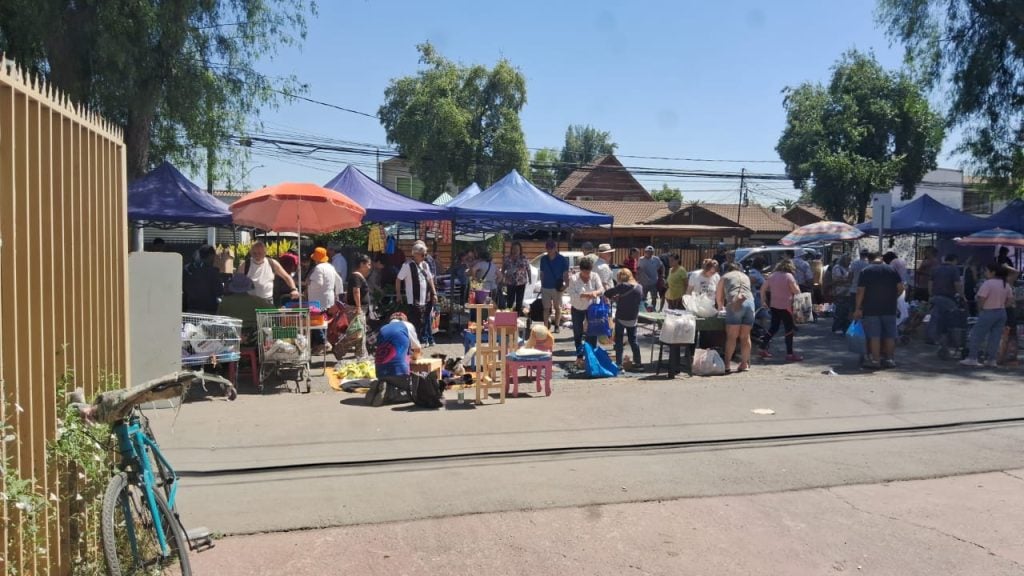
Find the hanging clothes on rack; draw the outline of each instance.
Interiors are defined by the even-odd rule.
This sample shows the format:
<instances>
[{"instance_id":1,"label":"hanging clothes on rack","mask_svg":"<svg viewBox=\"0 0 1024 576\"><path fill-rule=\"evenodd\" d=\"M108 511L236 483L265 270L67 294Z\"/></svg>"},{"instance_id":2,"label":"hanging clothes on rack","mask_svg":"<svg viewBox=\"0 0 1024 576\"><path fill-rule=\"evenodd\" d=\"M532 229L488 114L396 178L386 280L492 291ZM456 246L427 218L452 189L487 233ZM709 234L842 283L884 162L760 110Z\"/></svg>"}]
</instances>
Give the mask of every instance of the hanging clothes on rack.
<instances>
[{"instance_id":1,"label":"hanging clothes on rack","mask_svg":"<svg viewBox=\"0 0 1024 576\"><path fill-rule=\"evenodd\" d=\"M368 234L368 244L367 248L369 253L375 253L384 252L386 249L386 238L384 230L380 225L374 225L370 227Z\"/></svg>"}]
</instances>

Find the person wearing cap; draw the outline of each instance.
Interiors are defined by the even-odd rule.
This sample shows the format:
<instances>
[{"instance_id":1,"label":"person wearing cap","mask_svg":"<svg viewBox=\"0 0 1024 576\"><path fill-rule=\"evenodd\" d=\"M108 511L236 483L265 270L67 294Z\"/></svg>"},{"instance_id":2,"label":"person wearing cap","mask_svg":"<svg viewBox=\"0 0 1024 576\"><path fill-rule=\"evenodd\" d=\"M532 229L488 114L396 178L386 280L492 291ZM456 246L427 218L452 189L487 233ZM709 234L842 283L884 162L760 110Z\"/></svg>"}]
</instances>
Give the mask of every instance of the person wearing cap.
<instances>
[{"instance_id":1,"label":"person wearing cap","mask_svg":"<svg viewBox=\"0 0 1024 576\"><path fill-rule=\"evenodd\" d=\"M597 251L598 255L594 263L594 272L598 275L606 289L614 285L613 278L613 272L605 256L614 253L614 250L609 243L603 243L598 245Z\"/></svg>"},{"instance_id":2,"label":"person wearing cap","mask_svg":"<svg viewBox=\"0 0 1024 576\"><path fill-rule=\"evenodd\" d=\"M551 327L550 321L553 307L554 313L553 332L558 334L562 316L562 295L568 283L570 266L567 258L559 253L557 242L550 240L545 244L547 255L541 258L539 268L544 309L545 325Z\"/></svg>"},{"instance_id":3,"label":"person wearing cap","mask_svg":"<svg viewBox=\"0 0 1024 576\"><path fill-rule=\"evenodd\" d=\"M256 309L266 308L267 304L265 300L251 294L253 283L251 279L240 273L234 273L227 284L225 293L220 302L216 314L242 320L242 345L253 342L257 327Z\"/></svg>"},{"instance_id":4,"label":"person wearing cap","mask_svg":"<svg viewBox=\"0 0 1024 576\"><path fill-rule=\"evenodd\" d=\"M319 302L321 310L327 310L333 307L338 297L344 293L343 280L331 263L326 249L322 247L316 247L311 255L311 259L315 264L311 271L307 280L307 294L309 300Z\"/></svg>"},{"instance_id":5,"label":"person wearing cap","mask_svg":"<svg viewBox=\"0 0 1024 576\"><path fill-rule=\"evenodd\" d=\"M284 281L289 291L290 298L299 298L298 288L294 280L276 260L267 256L267 251L265 243L259 240L252 243L249 254L240 267L239 272L252 280L253 286L250 292L253 296L263 299L265 303L273 305L272 301L274 293L274 278L277 277Z\"/></svg>"},{"instance_id":6,"label":"person wearing cap","mask_svg":"<svg viewBox=\"0 0 1024 576\"><path fill-rule=\"evenodd\" d=\"M378 335L374 359L376 379L372 381L366 396L367 403L375 407L381 406L387 397L395 398L399 394L388 394L388 388L393 387L406 392L411 390L411 376L410 359L415 360L419 357L422 348L417 337L417 328L410 322L404 313L397 312L392 314L388 323L382 327Z\"/></svg>"},{"instance_id":7,"label":"person wearing cap","mask_svg":"<svg viewBox=\"0 0 1024 576\"><path fill-rule=\"evenodd\" d=\"M637 264L637 280L643 289L644 295L644 302L646 303L649 295L651 300L651 306L656 307L658 303L658 280L664 277L664 268L660 259L655 256L655 250L653 246L647 246L644 251L644 255L639 260Z\"/></svg>"}]
</instances>

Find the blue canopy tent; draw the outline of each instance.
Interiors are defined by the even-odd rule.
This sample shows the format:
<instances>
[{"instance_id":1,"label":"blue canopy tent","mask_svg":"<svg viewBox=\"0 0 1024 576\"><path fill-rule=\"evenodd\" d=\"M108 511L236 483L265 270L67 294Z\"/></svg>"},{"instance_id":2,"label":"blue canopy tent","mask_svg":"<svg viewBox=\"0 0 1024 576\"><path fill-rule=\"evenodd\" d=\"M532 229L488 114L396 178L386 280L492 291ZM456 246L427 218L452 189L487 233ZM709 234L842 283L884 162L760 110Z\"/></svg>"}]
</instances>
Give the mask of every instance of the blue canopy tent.
<instances>
[{"instance_id":1,"label":"blue canopy tent","mask_svg":"<svg viewBox=\"0 0 1024 576\"><path fill-rule=\"evenodd\" d=\"M455 198L454 198L444 204L450 208L459 207L467 201L481 192L481 188L474 182L473 182L459 193Z\"/></svg>"},{"instance_id":2,"label":"blue canopy tent","mask_svg":"<svg viewBox=\"0 0 1024 576\"><path fill-rule=\"evenodd\" d=\"M931 234L953 236L969 234L994 227L991 220L975 217L938 202L926 193L892 212L890 226L883 230L883 234ZM877 226L872 220L856 226L857 228L867 233L877 232Z\"/></svg>"},{"instance_id":3,"label":"blue canopy tent","mask_svg":"<svg viewBox=\"0 0 1024 576\"><path fill-rule=\"evenodd\" d=\"M361 206L367 211L363 222L414 222L451 219L450 210L446 207L429 204L407 197L389 189L370 178L354 167L349 165L323 187L343 193Z\"/></svg>"},{"instance_id":4,"label":"blue canopy tent","mask_svg":"<svg viewBox=\"0 0 1024 576\"><path fill-rule=\"evenodd\" d=\"M464 194L460 194L450 205L456 219L478 229L529 228L546 225L572 228L611 225L613 220L612 216L582 209L539 189L520 175L516 170L512 170L509 174L480 193L471 196L454 206Z\"/></svg>"},{"instance_id":5,"label":"blue canopy tent","mask_svg":"<svg viewBox=\"0 0 1024 576\"><path fill-rule=\"evenodd\" d=\"M1024 200L1020 199L1015 199L1000 211L993 214L986 219L990 227L994 228L997 227L1018 232L1024 233Z\"/></svg>"},{"instance_id":6,"label":"blue canopy tent","mask_svg":"<svg viewBox=\"0 0 1024 576\"><path fill-rule=\"evenodd\" d=\"M168 162L163 162L158 167L129 185L127 195L129 221L144 222L148 225L163 226L178 226L185 224L208 226L229 226L233 220L227 204L199 188Z\"/></svg>"}]
</instances>

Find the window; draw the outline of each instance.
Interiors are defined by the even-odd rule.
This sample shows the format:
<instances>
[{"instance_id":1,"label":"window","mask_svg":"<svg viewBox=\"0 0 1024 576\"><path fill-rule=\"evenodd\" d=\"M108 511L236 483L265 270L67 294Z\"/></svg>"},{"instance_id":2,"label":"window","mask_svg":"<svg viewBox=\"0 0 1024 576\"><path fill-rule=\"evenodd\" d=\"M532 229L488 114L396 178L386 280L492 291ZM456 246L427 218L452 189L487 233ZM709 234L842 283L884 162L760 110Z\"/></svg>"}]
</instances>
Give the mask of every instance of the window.
<instances>
[{"instance_id":1,"label":"window","mask_svg":"<svg viewBox=\"0 0 1024 576\"><path fill-rule=\"evenodd\" d=\"M396 177L396 191L403 195L416 199L421 199L423 195L424 187L423 183L419 179L410 177L403 177Z\"/></svg>"}]
</instances>

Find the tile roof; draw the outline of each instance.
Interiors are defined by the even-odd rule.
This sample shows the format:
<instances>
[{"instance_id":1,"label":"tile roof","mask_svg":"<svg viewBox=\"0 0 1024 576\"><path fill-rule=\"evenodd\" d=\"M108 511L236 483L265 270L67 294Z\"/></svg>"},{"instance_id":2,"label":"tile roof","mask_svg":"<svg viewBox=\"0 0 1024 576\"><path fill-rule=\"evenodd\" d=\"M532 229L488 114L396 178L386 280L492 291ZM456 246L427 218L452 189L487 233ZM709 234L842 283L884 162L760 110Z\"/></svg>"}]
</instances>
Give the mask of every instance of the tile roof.
<instances>
[{"instance_id":1,"label":"tile roof","mask_svg":"<svg viewBox=\"0 0 1024 576\"><path fill-rule=\"evenodd\" d=\"M649 191L641 185L613 154L598 156L593 162L572 172L552 193L556 196L564 199L571 196L614 199L622 201L653 201Z\"/></svg>"},{"instance_id":2,"label":"tile roof","mask_svg":"<svg viewBox=\"0 0 1024 576\"><path fill-rule=\"evenodd\" d=\"M780 212L774 212L771 208L756 204L741 207L739 224L755 233L788 233L796 227L793 223L783 218ZM737 204L724 204L702 203L692 205L684 203L681 210L693 209L706 211L731 222L736 223ZM664 218L667 214L658 217L659 219Z\"/></svg>"},{"instance_id":3,"label":"tile roof","mask_svg":"<svg viewBox=\"0 0 1024 576\"><path fill-rule=\"evenodd\" d=\"M578 207L612 216L614 220L614 225L629 225L645 223L671 214L666 203L653 201L624 201L602 200L575 200L571 199L567 202Z\"/></svg>"}]
</instances>

